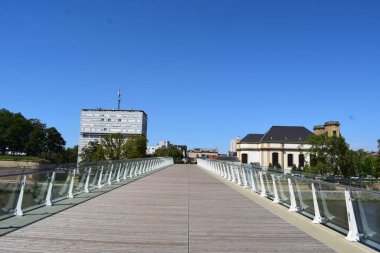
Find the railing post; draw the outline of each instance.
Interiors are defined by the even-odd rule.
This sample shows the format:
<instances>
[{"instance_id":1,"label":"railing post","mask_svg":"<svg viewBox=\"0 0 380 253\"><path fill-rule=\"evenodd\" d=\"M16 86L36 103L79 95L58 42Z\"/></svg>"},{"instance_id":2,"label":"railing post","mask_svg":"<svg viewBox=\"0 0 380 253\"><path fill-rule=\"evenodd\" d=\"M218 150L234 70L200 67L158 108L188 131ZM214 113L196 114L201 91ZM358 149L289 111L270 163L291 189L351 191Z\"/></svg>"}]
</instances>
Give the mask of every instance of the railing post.
<instances>
[{"instance_id":1,"label":"railing post","mask_svg":"<svg viewBox=\"0 0 380 253\"><path fill-rule=\"evenodd\" d=\"M123 181L124 180L128 179L127 178L128 165L127 161L124 165Z\"/></svg>"},{"instance_id":2,"label":"railing post","mask_svg":"<svg viewBox=\"0 0 380 253\"><path fill-rule=\"evenodd\" d=\"M345 192L345 197L347 213L349 229L349 231L346 237L346 239L352 242L356 242L360 240L360 236L358 230L355 214L353 205L353 201L352 194L350 190L346 189Z\"/></svg>"},{"instance_id":3,"label":"railing post","mask_svg":"<svg viewBox=\"0 0 380 253\"><path fill-rule=\"evenodd\" d=\"M273 183L273 188L274 196L273 203L277 203L276 204L280 203L280 201L277 189L276 183L276 179L274 174L271 174Z\"/></svg>"},{"instance_id":4,"label":"railing post","mask_svg":"<svg viewBox=\"0 0 380 253\"><path fill-rule=\"evenodd\" d=\"M109 184L107 185L111 185L113 183L111 181L113 169L113 163L111 166L109 175L107 183Z\"/></svg>"},{"instance_id":5,"label":"railing post","mask_svg":"<svg viewBox=\"0 0 380 253\"><path fill-rule=\"evenodd\" d=\"M98 189L102 188L102 182L101 184L102 180L103 168L105 166L102 166L100 172L98 183Z\"/></svg>"},{"instance_id":6,"label":"railing post","mask_svg":"<svg viewBox=\"0 0 380 253\"><path fill-rule=\"evenodd\" d=\"M68 194L68 198L72 199L74 197L73 195L73 191L75 176L76 169L73 169L71 175L72 175L70 185Z\"/></svg>"},{"instance_id":7,"label":"railing post","mask_svg":"<svg viewBox=\"0 0 380 253\"><path fill-rule=\"evenodd\" d=\"M23 175L21 181L19 182L20 186L20 190L18 199L15 210L14 211L14 215L19 216L23 216L22 207L23 198L25 185L26 183L26 175Z\"/></svg>"},{"instance_id":8,"label":"railing post","mask_svg":"<svg viewBox=\"0 0 380 253\"><path fill-rule=\"evenodd\" d=\"M248 181L246 175L246 167L245 169L243 165L241 168L242 169L243 179L243 186L246 188L248 188Z\"/></svg>"},{"instance_id":9,"label":"railing post","mask_svg":"<svg viewBox=\"0 0 380 253\"><path fill-rule=\"evenodd\" d=\"M232 176L232 182L235 182L236 184L237 181L235 173L234 166L232 165L230 165L230 168Z\"/></svg>"},{"instance_id":10,"label":"railing post","mask_svg":"<svg viewBox=\"0 0 380 253\"><path fill-rule=\"evenodd\" d=\"M296 202L295 197L293 186L293 185L290 178L288 178L288 183L289 187L290 197L291 204L289 208L289 211L293 212L297 212L298 210Z\"/></svg>"},{"instance_id":11,"label":"railing post","mask_svg":"<svg viewBox=\"0 0 380 253\"><path fill-rule=\"evenodd\" d=\"M84 188L84 192L87 193L89 193L89 183L90 179L91 171L92 168L90 166L87 172L87 176Z\"/></svg>"},{"instance_id":12,"label":"railing post","mask_svg":"<svg viewBox=\"0 0 380 253\"><path fill-rule=\"evenodd\" d=\"M47 194L45 201L46 206L52 206L51 198L53 186L55 178L56 172L52 172L52 173L49 184Z\"/></svg>"},{"instance_id":13,"label":"railing post","mask_svg":"<svg viewBox=\"0 0 380 253\"><path fill-rule=\"evenodd\" d=\"M235 170L237 175L237 184L242 185L241 176L240 175L240 171L238 166L235 166Z\"/></svg>"},{"instance_id":14,"label":"railing post","mask_svg":"<svg viewBox=\"0 0 380 253\"><path fill-rule=\"evenodd\" d=\"M261 185L261 192L260 197L266 197L267 195L264 182L263 177L263 173L261 170L259 173Z\"/></svg>"},{"instance_id":15,"label":"railing post","mask_svg":"<svg viewBox=\"0 0 380 253\"><path fill-rule=\"evenodd\" d=\"M116 182L120 182L120 176L121 164L120 162L119 167L117 172L116 181Z\"/></svg>"},{"instance_id":16,"label":"railing post","mask_svg":"<svg viewBox=\"0 0 380 253\"><path fill-rule=\"evenodd\" d=\"M136 160L135 165L136 163L134 173L134 177L137 177L138 175L138 171L140 167L140 163L141 162L137 161Z\"/></svg>"},{"instance_id":17,"label":"railing post","mask_svg":"<svg viewBox=\"0 0 380 253\"><path fill-rule=\"evenodd\" d=\"M251 191L253 192L257 192L257 190L254 180L253 172L254 174L253 169L250 170L251 185Z\"/></svg>"},{"instance_id":18,"label":"railing post","mask_svg":"<svg viewBox=\"0 0 380 253\"><path fill-rule=\"evenodd\" d=\"M314 211L315 215L313 220L312 223L317 224L319 224L324 222L324 219L321 217L320 212L318 201L317 192L315 188L314 182L311 183L312 188L312 192L313 200Z\"/></svg>"},{"instance_id":19,"label":"railing post","mask_svg":"<svg viewBox=\"0 0 380 253\"><path fill-rule=\"evenodd\" d=\"M134 173L134 168L135 166L133 161L132 161L130 166L129 175L129 176L127 177L132 178Z\"/></svg>"}]
</instances>

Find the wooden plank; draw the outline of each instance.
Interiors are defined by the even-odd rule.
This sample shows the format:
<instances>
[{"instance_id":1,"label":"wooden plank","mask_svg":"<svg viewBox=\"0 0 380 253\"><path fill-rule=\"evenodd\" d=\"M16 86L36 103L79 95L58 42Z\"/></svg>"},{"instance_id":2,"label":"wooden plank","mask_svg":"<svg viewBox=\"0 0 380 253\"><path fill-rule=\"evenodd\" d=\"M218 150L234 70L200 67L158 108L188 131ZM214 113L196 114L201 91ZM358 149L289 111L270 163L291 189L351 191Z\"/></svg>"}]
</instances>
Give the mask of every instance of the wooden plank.
<instances>
[{"instance_id":1,"label":"wooden plank","mask_svg":"<svg viewBox=\"0 0 380 253\"><path fill-rule=\"evenodd\" d=\"M0 251L11 252L277 252L333 252L330 249L243 196L193 165L176 165L134 182L26 227L11 233L0 238Z\"/></svg>"}]
</instances>

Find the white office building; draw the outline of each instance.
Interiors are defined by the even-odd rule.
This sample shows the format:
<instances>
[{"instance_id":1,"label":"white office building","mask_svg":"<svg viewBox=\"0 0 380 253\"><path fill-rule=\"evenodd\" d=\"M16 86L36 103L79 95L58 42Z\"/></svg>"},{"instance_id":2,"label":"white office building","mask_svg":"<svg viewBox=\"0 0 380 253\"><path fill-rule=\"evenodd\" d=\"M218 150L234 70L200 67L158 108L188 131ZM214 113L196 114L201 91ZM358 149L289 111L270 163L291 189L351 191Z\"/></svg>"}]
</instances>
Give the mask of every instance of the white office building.
<instances>
[{"instance_id":1,"label":"white office building","mask_svg":"<svg viewBox=\"0 0 380 253\"><path fill-rule=\"evenodd\" d=\"M138 110L117 110L95 109L83 109L81 112L80 129L79 151L79 155L83 147L85 147L89 142L97 140L99 141L106 136L115 133L122 133L126 138L134 136L147 136L147 115L144 111Z\"/></svg>"}]
</instances>

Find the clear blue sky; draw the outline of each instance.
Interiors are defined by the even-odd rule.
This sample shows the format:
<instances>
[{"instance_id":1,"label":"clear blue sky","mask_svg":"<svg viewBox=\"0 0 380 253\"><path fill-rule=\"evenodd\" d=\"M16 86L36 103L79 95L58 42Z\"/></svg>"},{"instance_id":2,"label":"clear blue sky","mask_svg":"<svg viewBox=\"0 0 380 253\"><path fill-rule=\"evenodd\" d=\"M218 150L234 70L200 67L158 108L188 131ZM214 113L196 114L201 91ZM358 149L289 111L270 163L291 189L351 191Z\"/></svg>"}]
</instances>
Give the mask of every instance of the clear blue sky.
<instances>
[{"instance_id":1,"label":"clear blue sky","mask_svg":"<svg viewBox=\"0 0 380 253\"><path fill-rule=\"evenodd\" d=\"M122 109L142 109L148 114L148 138L152 146L165 138L177 144L186 144L190 147L217 147L223 152L227 152L230 139L238 135L242 137L249 133L263 133L273 125L302 125L312 130L313 126L329 120L339 120L342 125L342 133L353 148L375 149L377 140L380 136L380 1L343 1L279 0L179 1L152 0L88 1L22 1L0 1L0 107L22 113L29 118L38 118L49 126L56 126L70 146L78 144L80 109L101 107L113 109L117 108L117 89L122 88Z\"/></svg>"}]
</instances>

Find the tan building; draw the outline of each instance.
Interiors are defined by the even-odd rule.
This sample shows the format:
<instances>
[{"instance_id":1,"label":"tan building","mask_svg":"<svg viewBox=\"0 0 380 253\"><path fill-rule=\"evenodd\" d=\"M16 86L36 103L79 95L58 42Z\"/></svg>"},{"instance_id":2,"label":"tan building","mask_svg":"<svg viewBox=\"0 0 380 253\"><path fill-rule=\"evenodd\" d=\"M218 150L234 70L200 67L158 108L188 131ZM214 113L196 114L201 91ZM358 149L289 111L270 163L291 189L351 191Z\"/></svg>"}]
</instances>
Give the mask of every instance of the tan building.
<instances>
[{"instance_id":1,"label":"tan building","mask_svg":"<svg viewBox=\"0 0 380 253\"><path fill-rule=\"evenodd\" d=\"M218 156L218 150L213 148L195 148L193 149L188 151L188 157L192 159L199 158L197 157L213 158L217 158Z\"/></svg>"},{"instance_id":2,"label":"tan building","mask_svg":"<svg viewBox=\"0 0 380 253\"><path fill-rule=\"evenodd\" d=\"M333 136L340 137L340 123L337 121L329 121L322 125L318 125L314 127L314 134L319 135L327 133L328 136L331 137Z\"/></svg>"},{"instance_id":3,"label":"tan building","mask_svg":"<svg viewBox=\"0 0 380 253\"><path fill-rule=\"evenodd\" d=\"M264 134L249 134L246 136L238 143L237 148L238 159L243 163L254 163L259 164L264 167L268 167L278 165L284 169L284 172L288 172L295 166L302 168L311 161L308 153L310 146L307 142L308 136L314 134L304 127L296 126L273 126Z\"/></svg>"}]
</instances>

